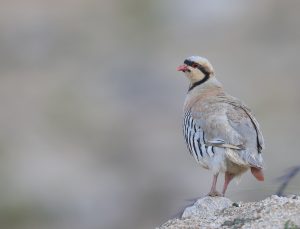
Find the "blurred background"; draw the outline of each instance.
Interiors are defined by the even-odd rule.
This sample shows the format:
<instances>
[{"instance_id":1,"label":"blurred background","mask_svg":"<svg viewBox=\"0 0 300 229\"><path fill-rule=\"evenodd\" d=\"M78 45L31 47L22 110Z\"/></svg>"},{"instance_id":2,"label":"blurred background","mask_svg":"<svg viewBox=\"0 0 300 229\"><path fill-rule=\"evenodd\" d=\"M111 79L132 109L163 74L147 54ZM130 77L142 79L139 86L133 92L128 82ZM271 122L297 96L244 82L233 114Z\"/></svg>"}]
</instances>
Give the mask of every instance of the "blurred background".
<instances>
[{"instance_id":1,"label":"blurred background","mask_svg":"<svg viewBox=\"0 0 300 229\"><path fill-rule=\"evenodd\" d=\"M0 187L0 227L14 229L45 229L154 228L176 214L188 199L204 196L210 189L212 174L199 166L189 154L184 143L181 129L182 107L189 83L182 74L174 70L187 56L200 55L208 58L214 66L217 76L231 94L241 99L251 107L260 123L266 142L266 149L263 153L266 164L265 183L258 182L247 172L238 185L232 182L226 195L234 201L250 201L259 200L274 193L279 185L275 180L289 167L299 164L300 130L299 114L300 110L299 75L300 31L300 1L292 0L239 1L157 0L146 1L128 0L95 1L91 0L57 1L28 0L24 1L1 1L0 14ZM287 193L299 193L300 177L296 177L288 187ZM223 180L218 182L221 189Z\"/></svg>"}]
</instances>

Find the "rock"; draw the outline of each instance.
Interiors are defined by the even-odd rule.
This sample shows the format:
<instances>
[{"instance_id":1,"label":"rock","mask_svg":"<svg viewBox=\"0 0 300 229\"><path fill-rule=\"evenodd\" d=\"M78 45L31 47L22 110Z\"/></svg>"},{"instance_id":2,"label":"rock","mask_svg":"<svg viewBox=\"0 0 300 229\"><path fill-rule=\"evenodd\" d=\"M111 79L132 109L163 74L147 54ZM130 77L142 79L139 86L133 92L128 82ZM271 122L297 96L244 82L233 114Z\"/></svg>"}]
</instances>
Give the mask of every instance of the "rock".
<instances>
[{"instance_id":1,"label":"rock","mask_svg":"<svg viewBox=\"0 0 300 229\"><path fill-rule=\"evenodd\" d=\"M206 217L209 215L214 214L214 212L218 210L222 210L231 206L232 205L232 201L227 198L223 197L210 197L208 196L197 200L194 204L194 205L185 209L182 215L182 218L184 218L196 216L200 216Z\"/></svg>"},{"instance_id":2,"label":"rock","mask_svg":"<svg viewBox=\"0 0 300 229\"><path fill-rule=\"evenodd\" d=\"M196 228L296 228L300 228L300 200L299 196L281 197L274 195L261 201L245 203L243 202L233 203L228 198L222 197L206 197L199 199L191 206L186 208L183 213L181 219L171 219L158 228L162 229L189 228L189 229Z\"/></svg>"}]
</instances>

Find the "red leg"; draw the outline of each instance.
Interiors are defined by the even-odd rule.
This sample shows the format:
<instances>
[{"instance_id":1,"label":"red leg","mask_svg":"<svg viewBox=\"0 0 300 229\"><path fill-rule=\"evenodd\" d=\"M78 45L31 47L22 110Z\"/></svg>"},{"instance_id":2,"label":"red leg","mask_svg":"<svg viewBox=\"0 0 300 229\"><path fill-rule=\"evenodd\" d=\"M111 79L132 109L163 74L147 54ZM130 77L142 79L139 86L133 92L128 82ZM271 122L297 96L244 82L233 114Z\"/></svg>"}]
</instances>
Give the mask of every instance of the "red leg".
<instances>
[{"instance_id":1,"label":"red leg","mask_svg":"<svg viewBox=\"0 0 300 229\"><path fill-rule=\"evenodd\" d=\"M225 179L222 193L223 195L224 196L227 189L228 185L233 178L234 178L234 174L233 174L226 172L225 175Z\"/></svg>"},{"instance_id":2,"label":"red leg","mask_svg":"<svg viewBox=\"0 0 300 229\"><path fill-rule=\"evenodd\" d=\"M219 173L218 173L214 175L213 180L212 186L210 192L207 194L210 196L220 196L222 195L218 192L217 192L216 188L217 180Z\"/></svg>"}]
</instances>

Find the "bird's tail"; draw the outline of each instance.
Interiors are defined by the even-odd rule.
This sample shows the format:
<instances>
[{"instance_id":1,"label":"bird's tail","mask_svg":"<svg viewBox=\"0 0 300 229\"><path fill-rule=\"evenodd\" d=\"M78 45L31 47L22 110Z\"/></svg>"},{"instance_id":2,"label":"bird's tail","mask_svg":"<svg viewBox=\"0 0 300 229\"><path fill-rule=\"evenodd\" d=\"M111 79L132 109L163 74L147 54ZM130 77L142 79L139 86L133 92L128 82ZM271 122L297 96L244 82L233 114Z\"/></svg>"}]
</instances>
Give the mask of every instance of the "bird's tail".
<instances>
[{"instance_id":1,"label":"bird's tail","mask_svg":"<svg viewBox=\"0 0 300 229\"><path fill-rule=\"evenodd\" d=\"M263 172L261 168L251 167L251 172L256 179L260 181L264 181L264 176Z\"/></svg>"}]
</instances>

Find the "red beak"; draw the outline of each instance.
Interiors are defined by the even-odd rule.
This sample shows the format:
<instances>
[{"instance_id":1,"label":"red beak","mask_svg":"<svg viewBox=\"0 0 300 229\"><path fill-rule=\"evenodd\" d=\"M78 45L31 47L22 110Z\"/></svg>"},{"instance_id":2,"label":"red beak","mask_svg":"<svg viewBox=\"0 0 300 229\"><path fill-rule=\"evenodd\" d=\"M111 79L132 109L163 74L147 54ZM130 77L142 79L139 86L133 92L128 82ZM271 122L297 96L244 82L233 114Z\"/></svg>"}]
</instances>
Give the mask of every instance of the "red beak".
<instances>
[{"instance_id":1,"label":"red beak","mask_svg":"<svg viewBox=\"0 0 300 229\"><path fill-rule=\"evenodd\" d=\"M188 69L187 65L181 65L177 67L177 71L181 71L184 72L188 70Z\"/></svg>"}]
</instances>

